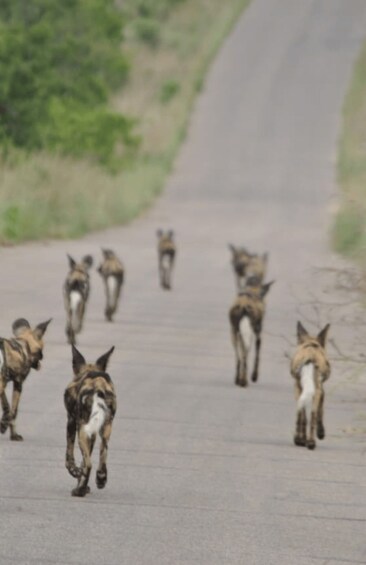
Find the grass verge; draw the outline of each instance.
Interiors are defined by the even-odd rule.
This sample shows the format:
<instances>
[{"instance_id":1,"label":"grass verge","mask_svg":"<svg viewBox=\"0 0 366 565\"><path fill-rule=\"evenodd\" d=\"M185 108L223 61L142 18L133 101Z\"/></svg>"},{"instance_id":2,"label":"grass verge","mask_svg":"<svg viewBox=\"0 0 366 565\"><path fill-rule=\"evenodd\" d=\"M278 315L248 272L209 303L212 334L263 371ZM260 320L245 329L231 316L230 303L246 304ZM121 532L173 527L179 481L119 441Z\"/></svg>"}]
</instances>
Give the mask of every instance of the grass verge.
<instances>
[{"instance_id":1,"label":"grass verge","mask_svg":"<svg viewBox=\"0 0 366 565\"><path fill-rule=\"evenodd\" d=\"M338 180L342 190L339 208L332 229L332 241L334 249L338 252L366 264L366 42L356 63L350 87L344 105L342 130L340 140L338 158Z\"/></svg>"},{"instance_id":2,"label":"grass verge","mask_svg":"<svg viewBox=\"0 0 366 565\"><path fill-rule=\"evenodd\" d=\"M30 156L15 155L13 160L0 164L0 242L4 243L38 239L78 237L88 232L129 222L149 206L161 191L181 142L184 138L193 102L202 85L209 64L249 0L187 0L179 2L160 26L136 26L133 20L126 28L126 39L123 46L132 60L132 70L128 84L111 102L113 108L138 119L137 131L142 140L138 153L129 159L123 171L113 175L91 162L51 156L46 152Z\"/></svg>"}]
</instances>

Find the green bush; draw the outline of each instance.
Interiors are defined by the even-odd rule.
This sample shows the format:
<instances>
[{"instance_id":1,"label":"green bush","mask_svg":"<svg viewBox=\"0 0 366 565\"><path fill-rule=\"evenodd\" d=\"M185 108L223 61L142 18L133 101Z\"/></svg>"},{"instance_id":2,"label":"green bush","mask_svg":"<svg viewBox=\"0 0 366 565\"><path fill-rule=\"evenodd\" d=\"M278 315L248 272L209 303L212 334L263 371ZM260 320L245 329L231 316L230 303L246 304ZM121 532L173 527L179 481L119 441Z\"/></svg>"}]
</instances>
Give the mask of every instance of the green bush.
<instances>
[{"instance_id":1,"label":"green bush","mask_svg":"<svg viewBox=\"0 0 366 565\"><path fill-rule=\"evenodd\" d=\"M336 217L333 228L333 241L335 250L346 255L356 252L359 248L365 233L365 215L358 209L353 206L347 205L340 209Z\"/></svg>"},{"instance_id":2,"label":"green bush","mask_svg":"<svg viewBox=\"0 0 366 565\"><path fill-rule=\"evenodd\" d=\"M160 99L163 104L169 103L171 99L179 92L180 88L180 86L178 82L174 80L168 80L162 85L160 95Z\"/></svg>"},{"instance_id":3,"label":"green bush","mask_svg":"<svg viewBox=\"0 0 366 565\"><path fill-rule=\"evenodd\" d=\"M96 156L95 147L106 140L108 146L100 160L107 160L105 153L113 150L116 142L128 143L132 138L130 134L132 123L116 114L113 120L113 114L105 108L110 94L126 80L129 67L127 59L121 54L120 45L122 38L122 14L116 10L113 0L11 0L1 0L0 5L0 143L4 148L10 144L31 151L49 147L51 125L55 129L51 146L62 152L70 153L73 145L77 155ZM72 142L64 130L76 121L75 108L80 112L78 135L78 143ZM112 125L112 132L107 139L105 133L101 136L103 125ZM59 114L63 107L66 124L55 118L55 107Z\"/></svg>"},{"instance_id":4,"label":"green bush","mask_svg":"<svg viewBox=\"0 0 366 565\"><path fill-rule=\"evenodd\" d=\"M134 148L138 145L138 138L132 134L132 130L135 122L121 115L111 112L104 108L91 109L75 102L55 98L50 101L48 112L49 119L42 132L42 136L48 148L64 154L79 158L88 155L105 165L114 165L123 155L118 155L119 146Z\"/></svg>"},{"instance_id":5,"label":"green bush","mask_svg":"<svg viewBox=\"0 0 366 565\"><path fill-rule=\"evenodd\" d=\"M154 20L146 17L137 19L134 26L135 33L137 38L153 48L157 47L160 41L160 32L158 23Z\"/></svg>"},{"instance_id":6,"label":"green bush","mask_svg":"<svg viewBox=\"0 0 366 565\"><path fill-rule=\"evenodd\" d=\"M185 2L187 0L119 0L119 2L126 12L133 15L132 17L136 15L145 18L155 18L159 20L167 16L172 9L176 8L177 5Z\"/></svg>"}]
</instances>

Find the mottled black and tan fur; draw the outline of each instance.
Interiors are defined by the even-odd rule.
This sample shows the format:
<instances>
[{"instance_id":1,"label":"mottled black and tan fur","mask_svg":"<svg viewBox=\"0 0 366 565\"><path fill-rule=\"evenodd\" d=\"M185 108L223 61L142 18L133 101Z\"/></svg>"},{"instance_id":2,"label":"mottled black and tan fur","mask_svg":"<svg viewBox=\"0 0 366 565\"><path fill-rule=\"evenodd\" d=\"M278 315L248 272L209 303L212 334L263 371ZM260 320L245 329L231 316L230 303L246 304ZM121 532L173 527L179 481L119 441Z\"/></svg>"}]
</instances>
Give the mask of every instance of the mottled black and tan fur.
<instances>
[{"instance_id":1,"label":"mottled black and tan fur","mask_svg":"<svg viewBox=\"0 0 366 565\"><path fill-rule=\"evenodd\" d=\"M165 232L162 229L157 230L158 244L158 257L159 275L161 287L168 290L172 288L171 282L172 272L176 255L176 246L174 240L174 233L171 229Z\"/></svg>"},{"instance_id":2,"label":"mottled black and tan fur","mask_svg":"<svg viewBox=\"0 0 366 565\"><path fill-rule=\"evenodd\" d=\"M107 480L107 460L108 444L112 429L112 425L116 410L116 397L113 383L110 376L106 371L109 359L115 347L113 347L93 364L88 364L82 355L73 344L72 349L72 364L74 377L67 387L64 394L64 401L67 412L67 434L66 467L70 474L78 480L77 486L72 490L72 496L84 497L90 490L88 484L92 465L91 458L94 445L98 434L101 441L99 463L96 475L96 486L101 489L105 487ZM74 448L76 433L78 434L78 441L82 456L82 462L80 467L75 465Z\"/></svg>"},{"instance_id":3,"label":"mottled black and tan fur","mask_svg":"<svg viewBox=\"0 0 366 565\"><path fill-rule=\"evenodd\" d=\"M229 318L231 330L231 336L236 358L236 367L235 384L242 387L246 387L248 383L247 373L248 369L248 357L251 347L253 337L255 340L255 355L254 366L251 378L253 382L257 381L258 377L261 342L261 335L265 310L265 303L264 299L274 281L264 284L258 279L254 277L248 280L244 289L238 296L229 311Z\"/></svg>"},{"instance_id":4,"label":"mottled black and tan fur","mask_svg":"<svg viewBox=\"0 0 366 565\"><path fill-rule=\"evenodd\" d=\"M16 432L16 421L19 403L24 381L27 377L31 369L39 370L41 367L41 361L43 358L43 336L51 320L38 324L33 330L28 322L25 318L21 318L14 321L12 328L15 337L10 339L0 338L0 393L2 410L3 414L0 423L0 432L5 433L10 427L10 439L14 441L20 441L24 438ZM13 382L13 389L11 405L10 405L6 395L6 387L9 382Z\"/></svg>"},{"instance_id":5,"label":"mottled black and tan fur","mask_svg":"<svg viewBox=\"0 0 366 565\"><path fill-rule=\"evenodd\" d=\"M78 264L73 258L68 255L69 265L70 270L64 283L63 290L65 308L67 320L65 329L68 343L72 344L76 344L76 336L82 329L86 305L89 297L90 287L89 270L94 262L90 255L86 255Z\"/></svg>"},{"instance_id":6,"label":"mottled black and tan fur","mask_svg":"<svg viewBox=\"0 0 366 565\"><path fill-rule=\"evenodd\" d=\"M236 280L238 292L244 289L248 279L255 277L261 282L264 280L266 273L268 261L268 253L264 253L263 255L253 254L243 247L236 247L229 243L229 248L232 253L232 264Z\"/></svg>"},{"instance_id":7,"label":"mottled black and tan fur","mask_svg":"<svg viewBox=\"0 0 366 565\"><path fill-rule=\"evenodd\" d=\"M102 249L103 257L103 261L97 270L102 276L105 288L106 298L105 316L107 321L112 321L113 316L117 310L121 290L124 280L124 268L122 263L111 249Z\"/></svg>"},{"instance_id":8,"label":"mottled black and tan fur","mask_svg":"<svg viewBox=\"0 0 366 565\"><path fill-rule=\"evenodd\" d=\"M324 390L323 384L330 377L330 365L325 348L327 336L330 325L328 324L315 336L310 335L299 321L297 327L297 334L298 346L292 358L290 368L292 376L295 380L295 393L297 405L296 424L294 443L299 446L305 446L313 450L316 446L315 434L320 441L326 436L323 422Z\"/></svg>"}]
</instances>

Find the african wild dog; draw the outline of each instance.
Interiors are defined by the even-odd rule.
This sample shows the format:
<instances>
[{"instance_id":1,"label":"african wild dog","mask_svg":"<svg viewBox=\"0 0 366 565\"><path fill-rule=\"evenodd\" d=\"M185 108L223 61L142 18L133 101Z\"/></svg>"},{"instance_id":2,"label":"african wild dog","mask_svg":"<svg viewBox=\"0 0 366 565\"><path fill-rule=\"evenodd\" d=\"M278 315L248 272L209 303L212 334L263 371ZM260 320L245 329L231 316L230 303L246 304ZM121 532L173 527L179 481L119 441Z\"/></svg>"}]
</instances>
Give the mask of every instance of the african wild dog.
<instances>
[{"instance_id":1,"label":"african wild dog","mask_svg":"<svg viewBox=\"0 0 366 565\"><path fill-rule=\"evenodd\" d=\"M0 432L5 433L9 426L10 429L10 439L16 441L20 441L24 438L16 432L16 420L23 384L31 369L39 370L41 366L40 362L43 358L43 336L51 320L39 324L32 330L29 323L26 319L21 318L14 321L12 328L15 338L6 339L0 337L0 392L3 415L0 424ZM5 390L8 382L12 381L13 385L12 401L10 407Z\"/></svg>"},{"instance_id":2,"label":"african wild dog","mask_svg":"<svg viewBox=\"0 0 366 565\"><path fill-rule=\"evenodd\" d=\"M325 438L325 431L323 423L324 390L323 383L330 377L330 366L325 349L327 334L330 326L328 323L315 337L311 337L299 321L297 327L298 346L291 361L291 374L295 380L295 392L297 404L296 429L294 439L294 443L299 446L305 446L312 450L316 447L315 432L319 440Z\"/></svg>"},{"instance_id":3,"label":"african wild dog","mask_svg":"<svg viewBox=\"0 0 366 565\"><path fill-rule=\"evenodd\" d=\"M257 277L261 283L264 279L266 272L268 260L268 253L264 253L263 255L253 254L248 251L243 247L236 247L229 243L229 248L232 253L232 264L236 280L238 292L239 292L245 288L246 280L252 277Z\"/></svg>"},{"instance_id":4,"label":"african wild dog","mask_svg":"<svg viewBox=\"0 0 366 565\"><path fill-rule=\"evenodd\" d=\"M176 254L176 247L173 239L174 233L172 230L167 231L164 233L161 229L157 230L158 244L158 255L159 269L160 283L162 288L167 289L171 289L171 279L172 271Z\"/></svg>"},{"instance_id":5,"label":"african wild dog","mask_svg":"<svg viewBox=\"0 0 366 565\"><path fill-rule=\"evenodd\" d=\"M68 342L72 344L76 343L75 335L80 332L82 328L86 305L90 291L89 270L93 263L93 259L90 255L86 255L79 264L73 258L68 255L69 264L70 270L64 283L63 290L65 307L67 316L66 329L66 334Z\"/></svg>"},{"instance_id":6,"label":"african wild dog","mask_svg":"<svg viewBox=\"0 0 366 565\"><path fill-rule=\"evenodd\" d=\"M72 344L72 362L74 377L67 387L64 394L64 401L67 412L67 434L66 467L70 474L78 480L78 484L72 491L73 496L85 496L90 490L88 483L91 470L91 457L97 434L101 439L99 464L96 475L96 483L98 488L104 488L107 481L107 459L108 443L112 429L112 424L116 409L116 396L111 378L106 371L109 358L113 351L113 347L93 364L88 364L80 352ZM78 433L78 441L82 456L81 468L76 466L74 456L74 448L76 433Z\"/></svg>"},{"instance_id":7,"label":"african wild dog","mask_svg":"<svg viewBox=\"0 0 366 565\"><path fill-rule=\"evenodd\" d=\"M112 321L112 317L117 310L118 302L123 282L124 282L124 269L122 264L113 251L108 249L102 249L103 257L103 261L97 270L101 275L104 281L106 296L106 301L105 316L108 321Z\"/></svg>"},{"instance_id":8,"label":"african wild dog","mask_svg":"<svg viewBox=\"0 0 366 565\"><path fill-rule=\"evenodd\" d=\"M264 284L256 277L248 278L245 288L238 296L229 311L229 317L231 329L232 342L234 347L236 358L236 371L235 384L242 387L248 386L247 371L248 357L252 343L254 333L255 339L255 357L254 366L251 378L254 383L258 378L259 361L261 342L261 334L265 309L265 303L264 299L274 281Z\"/></svg>"}]
</instances>

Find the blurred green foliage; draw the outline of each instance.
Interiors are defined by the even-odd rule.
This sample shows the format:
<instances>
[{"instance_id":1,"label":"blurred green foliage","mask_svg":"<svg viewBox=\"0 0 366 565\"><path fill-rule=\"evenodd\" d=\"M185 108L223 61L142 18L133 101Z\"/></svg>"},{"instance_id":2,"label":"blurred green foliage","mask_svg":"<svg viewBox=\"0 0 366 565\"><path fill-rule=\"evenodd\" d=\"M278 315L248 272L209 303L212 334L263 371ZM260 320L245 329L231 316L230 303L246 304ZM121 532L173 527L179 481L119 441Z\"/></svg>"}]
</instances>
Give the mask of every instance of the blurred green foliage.
<instances>
[{"instance_id":1,"label":"blurred green foliage","mask_svg":"<svg viewBox=\"0 0 366 565\"><path fill-rule=\"evenodd\" d=\"M134 31L137 38L151 47L155 49L158 45L160 40L160 30L159 25L154 19L147 17L139 17L135 22L134 27Z\"/></svg>"},{"instance_id":2,"label":"blurred green foliage","mask_svg":"<svg viewBox=\"0 0 366 565\"><path fill-rule=\"evenodd\" d=\"M176 95L179 91L180 90L180 86L178 82L176 80L170 79L163 83L161 88L160 95L160 101L164 104L165 104L171 101Z\"/></svg>"},{"instance_id":3,"label":"blurred green foliage","mask_svg":"<svg viewBox=\"0 0 366 565\"><path fill-rule=\"evenodd\" d=\"M136 145L137 141L132 132L134 122L108 109L107 102L112 92L121 86L128 76L129 62L120 50L123 36L123 15L112 0L0 0L0 144L3 149L14 146L30 151L46 148L70 155L92 157L107 165L118 158L117 148Z\"/></svg>"},{"instance_id":4,"label":"blurred green foliage","mask_svg":"<svg viewBox=\"0 0 366 565\"><path fill-rule=\"evenodd\" d=\"M179 4L183 4L186 0L116 0L118 5L123 8L126 14L131 17L139 17L156 19L160 21L168 15L172 9L176 8Z\"/></svg>"}]
</instances>

